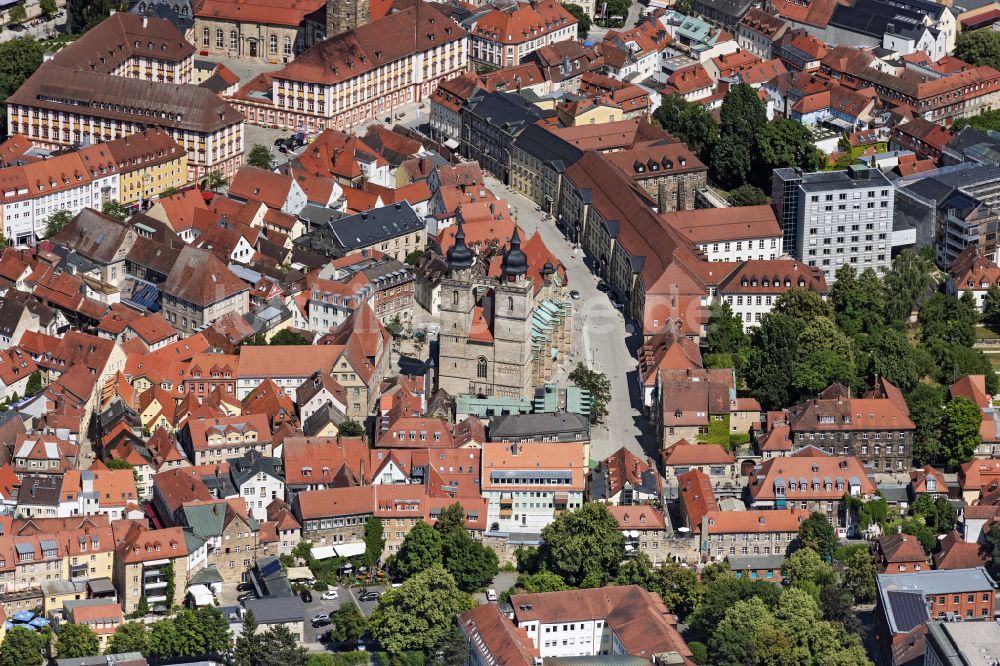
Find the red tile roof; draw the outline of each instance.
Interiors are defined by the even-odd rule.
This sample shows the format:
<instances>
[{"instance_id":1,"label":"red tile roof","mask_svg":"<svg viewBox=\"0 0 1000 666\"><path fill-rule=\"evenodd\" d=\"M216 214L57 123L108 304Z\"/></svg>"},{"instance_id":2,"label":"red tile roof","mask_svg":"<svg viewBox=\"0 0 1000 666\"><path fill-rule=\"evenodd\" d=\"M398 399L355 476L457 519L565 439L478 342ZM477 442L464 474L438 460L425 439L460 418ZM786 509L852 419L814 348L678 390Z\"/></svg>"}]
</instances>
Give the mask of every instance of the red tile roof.
<instances>
[{"instance_id":1,"label":"red tile roof","mask_svg":"<svg viewBox=\"0 0 1000 666\"><path fill-rule=\"evenodd\" d=\"M679 498L692 529L693 533L701 533L702 518L710 512L719 510L709 477L698 469L693 469L678 476Z\"/></svg>"}]
</instances>

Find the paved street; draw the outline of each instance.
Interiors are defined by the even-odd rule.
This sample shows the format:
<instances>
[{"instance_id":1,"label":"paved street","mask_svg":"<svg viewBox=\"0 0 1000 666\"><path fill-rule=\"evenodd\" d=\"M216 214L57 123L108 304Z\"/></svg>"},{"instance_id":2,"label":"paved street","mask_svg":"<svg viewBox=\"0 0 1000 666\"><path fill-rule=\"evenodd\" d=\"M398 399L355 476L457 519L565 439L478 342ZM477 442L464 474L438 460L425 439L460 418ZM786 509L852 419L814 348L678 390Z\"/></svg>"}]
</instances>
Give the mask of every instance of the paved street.
<instances>
[{"instance_id":1,"label":"paved street","mask_svg":"<svg viewBox=\"0 0 1000 666\"><path fill-rule=\"evenodd\" d=\"M60 10L57 14L50 17L40 17L29 21L15 29L8 27L0 28L0 43L23 37L33 37L37 39L45 39L55 37L65 20L65 10Z\"/></svg>"},{"instance_id":2,"label":"paved street","mask_svg":"<svg viewBox=\"0 0 1000 666\"><path fill-rule=\"evenodd\" d=\"M583 250L574 250L552 221L545 221L533 202L507 188L494 178L487 177L487 185L500 197L508 201L516 221L529 235L538 230L547 245L566 266L570 288L580 292L581 298L575 301L576 311L574 322L574 353L567 371L579 361L607 375L612 385L612 399L608 407L609 414L604 423L593 427L591 437L591 457L596 460L603 459L623 446L640 455L654 455L652 448L655 444L652 430L638 408L640 403L638 391L636 358L626 341L626 325L621 314L614 309L607 295L597 290L597 279L585 265Z\"/></svg>"}]
</instances>

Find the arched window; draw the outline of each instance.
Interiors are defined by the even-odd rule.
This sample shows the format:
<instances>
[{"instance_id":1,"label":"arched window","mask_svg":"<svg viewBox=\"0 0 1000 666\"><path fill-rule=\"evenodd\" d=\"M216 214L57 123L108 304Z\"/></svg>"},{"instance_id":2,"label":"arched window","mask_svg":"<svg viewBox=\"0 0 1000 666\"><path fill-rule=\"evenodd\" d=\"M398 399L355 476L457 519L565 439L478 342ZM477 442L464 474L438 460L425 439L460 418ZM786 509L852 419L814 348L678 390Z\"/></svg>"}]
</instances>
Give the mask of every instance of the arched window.
<instances>
[{"instance_id":1,"label":"arched window","mask_svg":"<svg viewBox=\"0 0 1000 666\"><path fill-rule=\"evenodd\" d=\"M290 36L285 36L283 42L283 51L284 55L288 56L292 55L292 42Z\"/></svg>"},{"instance_id":2,"label":"arched window","mask_svg":"<svg viewBox=\"0 0 1000 666\"><path fill-rule=\"evenodd\" d=\"M453 290L452 295L452 299L453 305L458 305L459 303L459 294L458 290Z\"/></svg>"},{"instance_id":3,"label":"arched window","mask_svg":"<svg viewBox=\"0 0 1000 666\"><path fill-rule=\"evenodd\" d=\"M509 296L508 297L508 310L511 311L514 309L514 302L513 297Z\"/></svg>"},{"instance_id":4,"label":"arched window","mask_svg":"<svg viewBox=\"0 0 1000 666\"><path fill-rule=\"evenodd\" d=\"M235 30L231 30L229 36L229 48L232 50L236 50L238 47L238 32Z\"/></svg>"},{"instance_id":5,"label":"arched window","mask_svg":"<svg viewBox=\"0 0 1000 666\"><path fill-rule=\"evenodd\" d=\"M210 31L207 27L203 29L203 46L207 48L210 44Z\"/></svg>"},{"instance_id":6,"label":"arched window","mask_svg":"<svg viewBox=\"0 0 1000 666\"><path fill-rule=\"evenodd\" d=\"M487 361L484 357L480 357L477 362L477 377L483 379L487 378Z\"/></svg>"},{"instance_id":7,"label":"arched window","mask_svg":"<svg viewBox=\"0 0 1000 666\"><path fill-rule=\"evenodd\" d=\"M224 42L223 43L224 35L223 30L220 28L216 30L216 48L223 48Z\"/></svg>"},{"instance_id":8,"label":"arched window","mask_svg":"<svg viewBox=\"0 0 1000 666\"><path fill-rule=\"evenodd\" d=\"M269 37L269 52L273 55L277 55L278 49L278 39L277 35L273 34Z\"/></svg>"}]
</instances>

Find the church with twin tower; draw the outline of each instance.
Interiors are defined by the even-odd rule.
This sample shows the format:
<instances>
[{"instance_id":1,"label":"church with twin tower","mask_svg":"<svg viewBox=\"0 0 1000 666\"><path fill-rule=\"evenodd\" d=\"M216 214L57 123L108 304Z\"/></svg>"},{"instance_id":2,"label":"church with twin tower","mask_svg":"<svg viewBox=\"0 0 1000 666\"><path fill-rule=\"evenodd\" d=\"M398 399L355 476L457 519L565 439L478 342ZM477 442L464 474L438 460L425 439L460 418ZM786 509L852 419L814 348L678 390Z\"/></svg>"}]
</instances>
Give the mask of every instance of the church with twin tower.
<instances>
[{"instance_id":1,"label":"church with twin tower","mask_svg":"<svg viewBox=\"0 0 1000 666\"><path fill-rule=\"evenodd\" d=\"M573 306L566 294L565 271L558 271L540 238L531 238L532 247L539 247L545 260L542 266L530 266L517 227L499 261L499 275L496 275L496 258L480 257L466 245L463 226L459 220L453 246L447 251L448 274L440 282L440 306L441 322L437 370L439 387L452 395L494 396L508 398L533 398L535 390L551 379L561 364L567 360L571 349Z\"/></svg>"}]
</instances>

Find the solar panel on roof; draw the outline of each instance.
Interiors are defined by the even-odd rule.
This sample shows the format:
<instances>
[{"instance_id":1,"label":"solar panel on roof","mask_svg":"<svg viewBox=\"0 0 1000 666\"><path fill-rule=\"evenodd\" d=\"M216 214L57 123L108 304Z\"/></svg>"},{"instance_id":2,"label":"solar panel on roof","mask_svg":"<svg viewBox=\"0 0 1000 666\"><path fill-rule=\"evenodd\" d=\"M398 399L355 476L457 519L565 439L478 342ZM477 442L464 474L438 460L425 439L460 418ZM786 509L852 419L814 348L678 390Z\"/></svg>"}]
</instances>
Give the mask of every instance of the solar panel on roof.
<instances>
[{"instance_id":1,"label":"solar panel on roof","mask_svg":"<svg viewBox=\"0 0 1000 666\"><path fill-rule=\"evenodd\" d=\"M906 633L923 624L929 619L927 607L922 593L916 592L910 592L888 591L889 603L897 631Z\"/></svg>"},{"instance_id":2,"label":"solar panel on roof","mask_svg":"<svg viewBox=\"0 0 1000 666\"><path fill-rule=\"evenodd\" d=\"M262 575L265 577L269 577L277 573L282 569L280 561L276 560L273 560L265 565L262 570Z\"/></svg>"}]
</instances>

